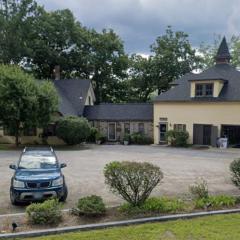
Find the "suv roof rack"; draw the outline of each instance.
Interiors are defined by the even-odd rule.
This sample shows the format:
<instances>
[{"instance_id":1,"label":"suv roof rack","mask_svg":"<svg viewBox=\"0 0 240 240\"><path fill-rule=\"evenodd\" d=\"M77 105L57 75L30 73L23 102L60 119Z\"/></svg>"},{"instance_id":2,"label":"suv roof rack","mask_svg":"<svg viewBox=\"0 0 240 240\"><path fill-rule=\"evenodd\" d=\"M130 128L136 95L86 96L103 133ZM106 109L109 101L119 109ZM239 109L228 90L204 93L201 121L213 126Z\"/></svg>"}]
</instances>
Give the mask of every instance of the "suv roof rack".
<instances>
[{"instance_id":1,"label":"suv roof rack","mask_svg":"<svg viewBox=\"0 0 240 240\"><path fill-rule=\"evenodd\" d=\"M23 152L32 151L39 151L40 150L45 151L49 151L53 152L53 148L50 146L48 147L25 147L23 150Z\"/></svg>"}]
</instances>

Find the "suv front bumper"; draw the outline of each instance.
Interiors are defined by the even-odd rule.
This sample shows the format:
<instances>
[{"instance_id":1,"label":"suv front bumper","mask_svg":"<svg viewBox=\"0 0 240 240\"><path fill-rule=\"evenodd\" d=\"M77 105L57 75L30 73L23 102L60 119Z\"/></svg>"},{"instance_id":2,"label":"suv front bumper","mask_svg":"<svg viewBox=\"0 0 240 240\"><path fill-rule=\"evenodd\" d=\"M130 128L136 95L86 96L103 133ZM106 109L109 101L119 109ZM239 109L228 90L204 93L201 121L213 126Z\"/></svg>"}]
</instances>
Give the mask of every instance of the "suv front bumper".
<instances>
[{"instance_id":1,"label":"suv front bumper","mask_svg":"<svg viewBox=\"0 0 240 240\"><path fill-rule=\"evenodd\" d=\"M64 194L64 186L60 186L60 187L49 188L45 189L23 189L11 188L11 194L13 194L15 198L18 202L27 202L36 201L45 200L49 198L54 197L61 198Z\"/></svg>"}]
</instances>

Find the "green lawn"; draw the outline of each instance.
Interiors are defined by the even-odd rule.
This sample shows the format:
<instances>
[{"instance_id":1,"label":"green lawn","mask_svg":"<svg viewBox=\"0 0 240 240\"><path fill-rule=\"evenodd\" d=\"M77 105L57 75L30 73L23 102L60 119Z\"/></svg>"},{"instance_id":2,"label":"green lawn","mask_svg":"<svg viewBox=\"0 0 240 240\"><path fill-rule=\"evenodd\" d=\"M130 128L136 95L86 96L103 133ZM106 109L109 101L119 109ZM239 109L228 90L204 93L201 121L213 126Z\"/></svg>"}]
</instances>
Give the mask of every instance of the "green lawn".
<instances>
[{"instance_id":1,"label":"green lawn","mask_svg":"<svg viewBox=\"0 0 240 240\"><path fill-rule=\"evenodd\" d=\"M67 240L65 239L74 240L144 240L174 240L172 239L189 240L203 239L212 240L222 240L220 239L229 240L240 240L240 214L231 214L229 215L222 215L207 217L199 218L191 220L185 220L171 221L162 223L146 224L139 225L127 227L112 228L110 229L93 231L85 232L80 232L68 234L64 234L56 236L51 236L38 238L34 238L34 240Z\"/></svg>"}]
</instances>

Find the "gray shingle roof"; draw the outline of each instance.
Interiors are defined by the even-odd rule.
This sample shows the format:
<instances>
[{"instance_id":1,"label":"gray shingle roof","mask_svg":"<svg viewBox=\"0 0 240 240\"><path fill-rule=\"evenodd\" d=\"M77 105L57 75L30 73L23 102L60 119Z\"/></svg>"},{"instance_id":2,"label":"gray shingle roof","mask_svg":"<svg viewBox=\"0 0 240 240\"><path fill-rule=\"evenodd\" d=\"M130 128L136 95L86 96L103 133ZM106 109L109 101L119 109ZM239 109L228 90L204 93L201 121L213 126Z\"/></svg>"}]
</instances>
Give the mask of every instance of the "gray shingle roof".
<instances>
[{"instance_id":1,"label":"gray shingle roof","mask_svg":"<svg viewBox=\"0 0 240 240\"><path fill-rule=\"evenodd\" d=\"M63 79L61 80L57 80L53 82L59 95L60 100L59 107L59 111L64 115L74 115L79 116L83 115L85 101L86 101L87 94L91 84L90 80L86 79L85 80L79 79Z\"/></svg>"},{"instance_id":2,"label":"gray shingle roof","mask_svg":"<svg viewBox=\"0 0 240 240\"><path fill-rule=\"evenodd\" d=\"M144 121L152 121L153 119L153 105L150 103L128 103L126 104L103 104L92 106L86 106L84 111L84 115L87 119L92 120L98 120L113 121L117 120L120 121L124 121L128 120L135 121L139 120Z\"/></svg>"},{"instance_id":3,"label":"gray shingle roof","mask_svg":"<svg viewBox=\"0 0 240 240\"><path fill-rule=\"evenodd\" d=\"M176 81L178 85L168 91L161 94L155 98L155 101L165 101L169 102L174 101L240 101L240 72L235 69L235 68L228 64L217 64L200 74L188 74ZM195 79L197 80L204 79L208 80L215 79L224 79L225 83L219 97L215 98L211 97L212 98L190 98L190 81Z\"/></svg>"}]
</instances>

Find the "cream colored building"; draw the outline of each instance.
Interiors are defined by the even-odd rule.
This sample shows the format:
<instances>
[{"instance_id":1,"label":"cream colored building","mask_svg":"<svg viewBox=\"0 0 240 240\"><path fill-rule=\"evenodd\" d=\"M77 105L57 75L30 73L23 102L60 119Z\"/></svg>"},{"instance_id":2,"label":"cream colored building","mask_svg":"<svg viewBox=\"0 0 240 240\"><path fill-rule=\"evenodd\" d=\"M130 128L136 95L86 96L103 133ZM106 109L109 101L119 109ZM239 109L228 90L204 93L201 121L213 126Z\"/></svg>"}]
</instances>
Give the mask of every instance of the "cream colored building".
<instances>
[{"instance_id":1,"label":"cream colored building","mask_svg":"<svg viewBox=\"0 0 240 240\"><path fill-rule=\"evenodd\" d=\"M212 67L199 74L195 74L191 73L187 74L180 79L174 82L172 88L168 91L161 94L154 100L154 140L155 144L166 143L165 135L167 130L173 129L184 130L188 131L190 136L189 143L200 145L211 145L216 146L217 138L226 136L229 140L229 144L234 145L240 144L240 72L230 65L230 57L231 59L225 37L221 43L216 56L216 64Z\"/></svg>"}]
</instances>

